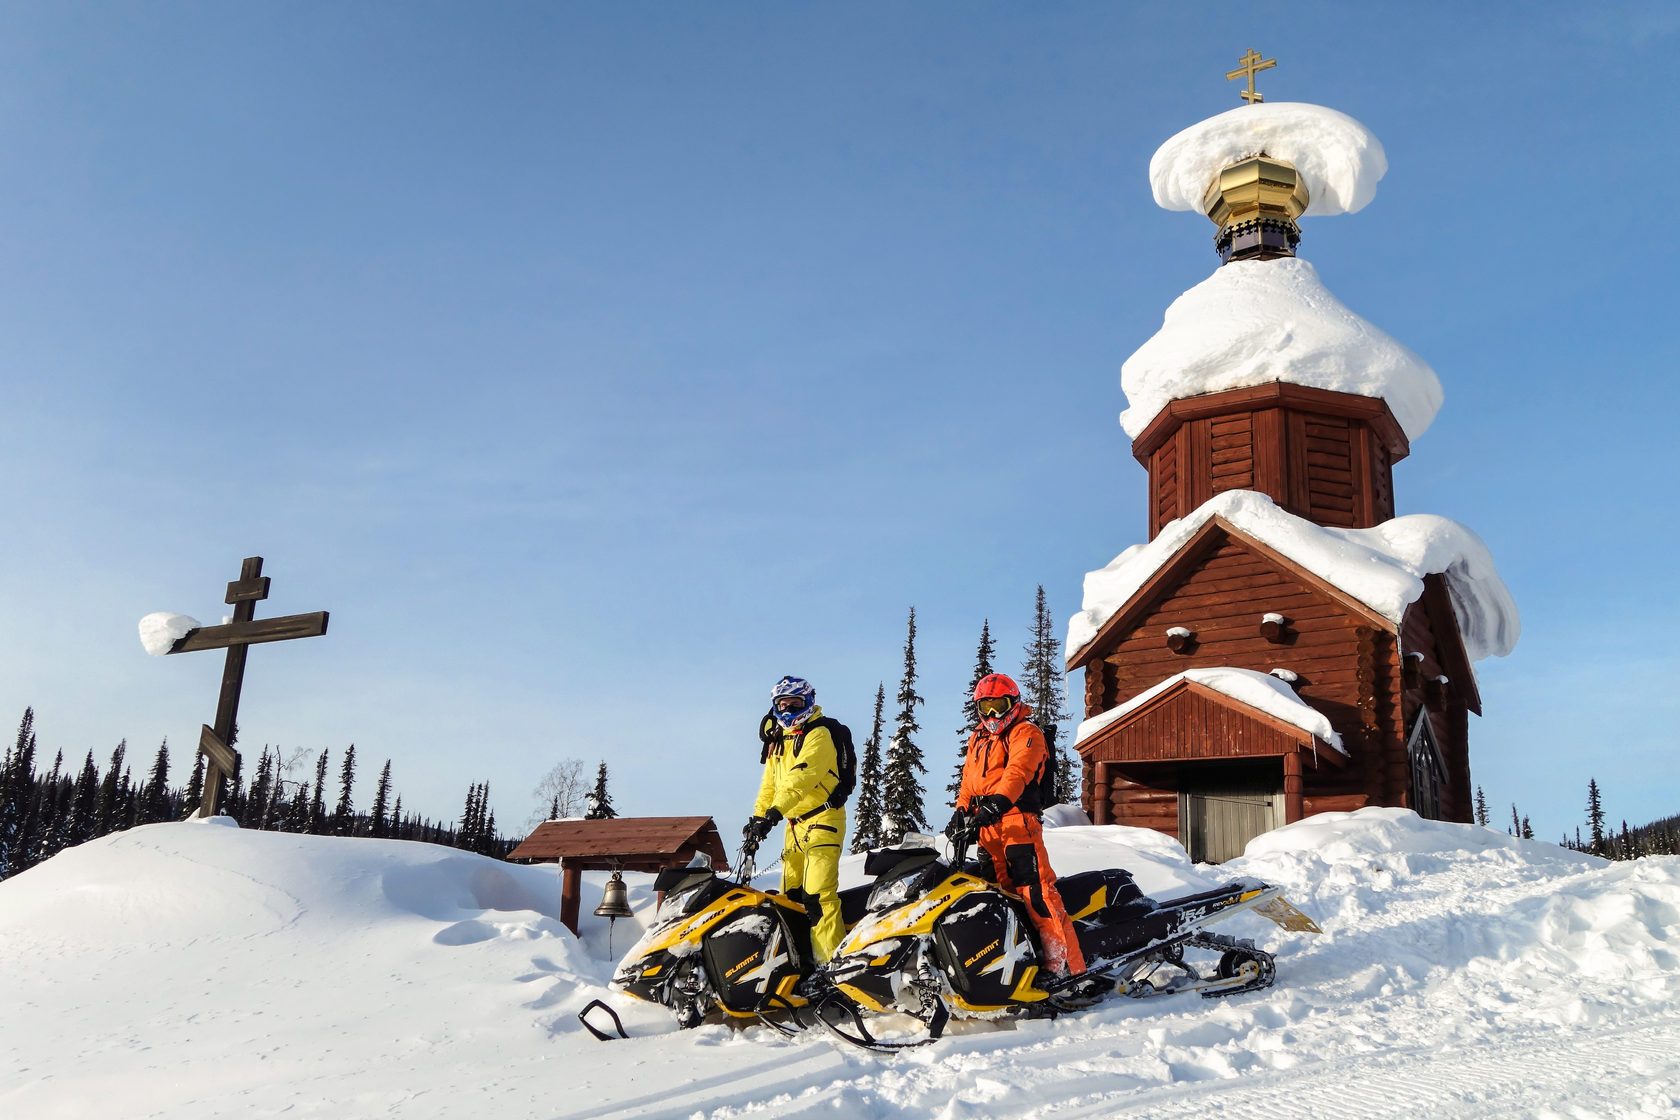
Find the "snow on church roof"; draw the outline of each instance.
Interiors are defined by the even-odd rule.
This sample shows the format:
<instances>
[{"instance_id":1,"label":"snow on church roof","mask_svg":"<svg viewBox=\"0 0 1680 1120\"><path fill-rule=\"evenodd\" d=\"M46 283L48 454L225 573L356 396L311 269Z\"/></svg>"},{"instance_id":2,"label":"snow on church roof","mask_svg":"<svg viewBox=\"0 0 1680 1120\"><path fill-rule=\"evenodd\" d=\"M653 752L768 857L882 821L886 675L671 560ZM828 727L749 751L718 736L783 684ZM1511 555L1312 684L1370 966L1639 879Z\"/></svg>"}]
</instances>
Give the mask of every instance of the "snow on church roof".
<instances>
[{"instance_id":1,"label":"snow on church roof","mask_svg":"<svg viewBox=\"0 0 1680 1120\"><path fill-rule=\"evenodd\" d=\"M1386 155L1378 139L1356 119L1329 108L1305 103L1266 102L1237 108L1194 124L1166 141L1151 158L1149 173L1155 200L1164 209L1202 211L1203 197L1214 177L1227 165L1260 153L1290 162L1305 181L1310 199L1304 217L1357 212L1370 202L1387 167Z\"/></svg>"},{"instance_id":2,"label":"snow on church roof","mask_svg":"<svg viewBox=\"0 0 1680 1120\"><path fill-rule=\"evenodd\" d=\"M1232 261L1180 296L1166 311L1161 329L1123 364L1121 383L1130 405L1120 416L1122 427L1134 440L1172 400L1227 390L1283 382L1383 399L1410 441L1427 429L1443 401L1442 387L1433 369L1415 353L1349 309L1323 286L1314 267L1306 260L1290 257L1270 260Z\"/></svg>"},{"instance_id":3,"label":"snow on church roof","mask_svg":"<svg viewBox=\"0 0 1680 1120\"><path fill-rule=\"evenodd\" d=\"M1443 573L1467 655L1473 661L1510 654L1521 633L1520 617L1483 541L1469 528L1442 516L1418 514L1399 517L1365 530L1324 527L1280 509L1266 494L1234 489L1217 495L1186 516L1164 525L1154 540L1128 548L1106 567L1086 574L1081 612L1070 618L1066 646L1070 663L1097 635L1102 628L1156 572L1166 565L1204 524L1216 515L1360 601L1398 627L1406 609L1422 595L1424 574Z\"/></svg>"},{"instance_id":4,"label":"snow on church roof","mask_svg":"<svg viewBox=\"0 0 1680 1120\"><path fill-rule=\"evenodd\" d=\"M1084 741L1167 690L1181 680L1188 680L1214 690L1308 732L1342 753L1346 753L1340 735L1333 730L1328 717L1302 700L1287 683L1271 675L1234 667L1217 667L1186 670L1174 675L1118 706L1080 723L1076 731L1075 745Z\"/></svg>"}]
</instances>

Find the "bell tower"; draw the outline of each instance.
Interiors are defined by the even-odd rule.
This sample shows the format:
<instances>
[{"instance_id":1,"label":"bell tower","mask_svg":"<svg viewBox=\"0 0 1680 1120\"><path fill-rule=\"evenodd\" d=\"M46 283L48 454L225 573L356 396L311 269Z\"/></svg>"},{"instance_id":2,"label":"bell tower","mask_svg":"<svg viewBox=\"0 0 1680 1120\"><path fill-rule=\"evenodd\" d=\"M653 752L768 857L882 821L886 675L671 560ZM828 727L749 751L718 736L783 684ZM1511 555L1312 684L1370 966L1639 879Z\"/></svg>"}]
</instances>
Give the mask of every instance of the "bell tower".
<instances>
[{"instance_id":1,"label":"bell tower","mask_svg":"<svg viewBox=\"0 0 1680 1120\"><path fill-rule=\"evenodd\" d=\"M1392 466L1409 453L1409 439L1382 398L1278 381L1181 397L1170 401L1133 440L1133 454L1149 473L1149 535L1152 540L1162 526L1227 490L1251 490L1266 494L1283 509L1326 526L1363 529L1394 517ZM1302 235L1296 222L1313 203L1307 179L1290 160L1259 151L1223 164L1207 183L1199 204L1216 226L1215 249L1224 268L1294 257ZM1226 79L1248 78L1241 96L1249 106L1259 107L1265 98L1254 87L1254 75L1277 64L1250 50Z\"/></svg>"}]
</instances>

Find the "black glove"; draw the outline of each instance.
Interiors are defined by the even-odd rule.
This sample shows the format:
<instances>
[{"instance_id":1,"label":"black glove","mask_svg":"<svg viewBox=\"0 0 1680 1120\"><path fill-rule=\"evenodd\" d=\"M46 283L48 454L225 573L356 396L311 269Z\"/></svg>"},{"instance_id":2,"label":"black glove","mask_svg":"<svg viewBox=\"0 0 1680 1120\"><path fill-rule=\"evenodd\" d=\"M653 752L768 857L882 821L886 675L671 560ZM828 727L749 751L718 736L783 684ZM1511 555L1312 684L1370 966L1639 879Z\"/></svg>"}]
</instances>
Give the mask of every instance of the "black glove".
<instances>
[{"instance_id":1,"label":"black glove","mask_svg":"<svg viewBox=\"0 0 1680 1120\"><path fill-rule=\"evenodd\" d=\"M943 831L945 837L955 843L969 830L969 813L960 807L954 811L950 820Z\"/></svg>"},{"instance_id":2,"label":"black glove","mask_svg":"<svg viewBox=\"0 0 1680 1120\"><path fill-rule=\"evenodd\" d=\"M983 827L997 823L1013 806L1013 802L1002 795L985 795L973 799L974 817L977 824Z\"/></svg>"},{"instance_id":3,"label":"black glove","mask_svg":"<svg viewBox=\"0 0 1680 1120\"><path fill-rule=\"evenodd\" d=\"M751 817L743 829L743 837L756 844L766 839L781 816L778 810L771 808L766 815Z\"/></svg>"}]
</instances>

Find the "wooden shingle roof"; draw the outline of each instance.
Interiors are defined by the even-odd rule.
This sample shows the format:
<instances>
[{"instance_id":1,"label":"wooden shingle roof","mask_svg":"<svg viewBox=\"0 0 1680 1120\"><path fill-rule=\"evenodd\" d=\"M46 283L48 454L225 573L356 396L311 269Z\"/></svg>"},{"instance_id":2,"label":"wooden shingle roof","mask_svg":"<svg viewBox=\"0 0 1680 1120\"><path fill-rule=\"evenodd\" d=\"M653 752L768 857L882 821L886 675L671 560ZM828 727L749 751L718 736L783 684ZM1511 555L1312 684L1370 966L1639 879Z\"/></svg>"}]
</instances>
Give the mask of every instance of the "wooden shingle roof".
<instances>
[{"instance_id":1,"label":"wooden shingle roof","mask_svg":"<svg viewBox=\"0 0 1680 1120\"><path fill-rule=\"evenodd\" d=\"M728 861L718 830L709 816L685 817L628 817L603 820L567 820L542 822L507 858L535 862L573 861L592 863L621 860L627 869L647 862L661 866L697 851L705 852L720 864Z\"/></svg>"}]
</instances>

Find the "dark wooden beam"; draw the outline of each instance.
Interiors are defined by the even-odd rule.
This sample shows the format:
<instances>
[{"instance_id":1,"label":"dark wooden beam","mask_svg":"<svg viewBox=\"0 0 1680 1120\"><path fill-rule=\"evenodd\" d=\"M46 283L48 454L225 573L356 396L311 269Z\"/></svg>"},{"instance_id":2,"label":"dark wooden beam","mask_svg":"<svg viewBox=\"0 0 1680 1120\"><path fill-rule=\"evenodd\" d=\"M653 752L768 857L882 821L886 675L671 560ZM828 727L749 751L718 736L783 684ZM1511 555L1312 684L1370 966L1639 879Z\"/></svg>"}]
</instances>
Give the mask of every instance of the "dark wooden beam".
<instances>
[{"instance_id":1,"label":"dark wooden beam","mask_svg":"<svg viewBox=\"0 0 1680 1120\"><path fill-rule=\"evenodd\" d=\"M265 600L269 594L271 579L267 577L258 577L250 580L242 579L228 584L225 600L226 604L235 604L240 602Z\"/></svg>"},{"instance_id":2,"label":"dark wooden beam","mask_svg":"<svg viewBox=\"0 0 1680 1120\"><path fill-rule=\"evenodd\" d=\"M256 644L325 635L328 627L329 611L256 620L238 620L223 625L201 627L191 630L174 644L169 653L177 653L248 646ZM240 600L240 606L245 606L254 600Z\"/></svg>"},{"instance_id":3,"label":"dark wooden beam","mask_svg":"<svg viewBox=\"0 0 1680 1120\"><path fill-rule=\"evenodd\" d=\"M214 766L219 767L224 774L231 774L235 768L236 754L209 725L201 725L201 736L198 748L204 752L209 762Z\"/></svg>"}]
</instances>

